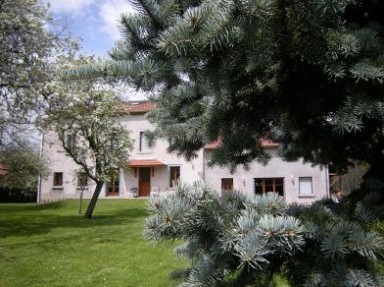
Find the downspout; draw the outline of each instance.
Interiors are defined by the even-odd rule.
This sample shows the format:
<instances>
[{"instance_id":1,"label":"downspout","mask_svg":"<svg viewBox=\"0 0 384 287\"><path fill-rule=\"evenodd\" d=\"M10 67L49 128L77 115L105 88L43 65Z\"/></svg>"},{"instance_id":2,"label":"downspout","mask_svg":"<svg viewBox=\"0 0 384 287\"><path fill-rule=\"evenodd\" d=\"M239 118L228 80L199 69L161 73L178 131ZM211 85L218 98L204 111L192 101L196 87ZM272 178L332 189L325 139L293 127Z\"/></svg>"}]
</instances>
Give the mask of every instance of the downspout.
<instances>
[{"instance_id":1,"label":"downspout","mask_svg":"<svg viewBox=\"0 0 384 287\"><path fill-rule=\"evenodd\" d=\"M42 183L42 179L41 172L38 177L37 195L37 199L36 203L39 204L41 200L41 193ZM40 147L40 149L39 154L41 160L43 156L44 135L44 132L42 132Z\"/></svg>"},{"instance_id":2,"label":"downspout","mask_svg":"<svg viewBox=\"0 0 384 287\"><path fill-rule=\"evenodd\" d=\"M202 177L204 184L206 181L205 177L205 173L206 157L206 151L204 147L203 149L203 164Z\"/></svg>"},{"instance_id":3,"label":"downspout","mask_svg":"<svg viewBox=\"0 0 384 287\"><path fill-rule=\"evenodd\" d=\"M326 179L325 177L326 183L326 198L328 199L330 198L330 194L329 179L329 169L328 164L326 164L324 170L325 168L325 175Z\"/></svg>"}]
</instances>

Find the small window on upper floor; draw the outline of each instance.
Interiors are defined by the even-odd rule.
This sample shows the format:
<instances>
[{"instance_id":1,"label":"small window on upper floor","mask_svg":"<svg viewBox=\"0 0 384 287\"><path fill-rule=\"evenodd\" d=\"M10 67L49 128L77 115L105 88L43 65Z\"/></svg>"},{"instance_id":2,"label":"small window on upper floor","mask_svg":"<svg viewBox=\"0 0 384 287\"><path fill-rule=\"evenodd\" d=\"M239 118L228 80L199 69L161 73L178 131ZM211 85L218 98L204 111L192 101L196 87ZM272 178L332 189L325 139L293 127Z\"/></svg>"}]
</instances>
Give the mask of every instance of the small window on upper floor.
<instances>
[{"instance_id":1,"label":"small window on upper floor","mask_svg":"<svg viewBox=\"0 0 384 287\"><path fill-rule=\"evenodd\" d=\"M76 139L75 135L69 134L68 134L65 139L65 146L70 152L74 152L76 147Z\"/></svg>"},{"instance_id":2,"label":"small window on upper floor","mask_svg":"<svg viewBox=\"0 0 384 287\"><path fill-rule=\"evenodd\" d=\"M139 140L139 151L144 152L149 150L148 140L147 139L145 133L145 131L140 131Z\"/></svg>"},{"instance_id":3,"label":"small window on upper floor","mask_svg":"<svg viewBox=\"0 0 384 287\"><path fill-rule=\"evenodd\" d=\"M55 187L59 187L63 186L63 173L61 172L55 172L53 175L53 186Z\"/></svg>"}]
</instances>

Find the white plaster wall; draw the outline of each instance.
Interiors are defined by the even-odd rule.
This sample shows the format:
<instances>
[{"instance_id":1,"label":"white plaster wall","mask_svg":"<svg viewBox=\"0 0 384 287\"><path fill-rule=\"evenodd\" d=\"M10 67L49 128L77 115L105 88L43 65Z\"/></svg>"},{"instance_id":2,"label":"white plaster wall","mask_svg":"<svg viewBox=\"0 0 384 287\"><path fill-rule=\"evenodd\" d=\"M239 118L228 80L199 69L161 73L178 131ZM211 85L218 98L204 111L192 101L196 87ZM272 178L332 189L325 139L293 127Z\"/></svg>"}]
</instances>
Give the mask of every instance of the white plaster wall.
<instances>
[{"instance_id":1,"label":"white plaster wall","mask_svg":"<svg viewBox=\"0 0 384 287\"><path fill-rule=\"evenodd\" d=\"M254 194L255 188L255 178L284 178L284 196L287 203L308 204L328 196L328 171L326 166L313 166L307 163L304 164L302 161L292 162L283 161L277 154L277 150L269 150L271 157L269 163L265 166L256 162L252 163L248 171L239 166L235 173L231 174L227 168L221 168L216 166L212 167L206 166L205 175L206 173L206 182L214 189L221 193L221 178L233 178L234 189L250 194ZM309 197L304 197L299 195L299 177L311 177L312 181L313 195ZM207 151L206 155L208 159L211 155L211 152Z\"/></svg>"},{"instance_id":2,"label":"white plaster wall","mask_svg":"<svg viewBox=\"0 0 384 287\"><path fill-rule=\"evenodd\" d=\"M46 201L70 198L79 198L82 190L77 187L77 180L76 173L80 171L80 167L73 161L71 157L66 154L57 136L54 132L48 132L44 134L43 153L49 160L50 173L47 179L43 179L41 182L41 200ZM53 186L53 172L63 172L63 186L60 188ZM83 198L89 198L92 196L95 186L93 182L89 179L89 187L84 189ZM101 191L100 197L105 197L105 191Z\"/></svg>"},{"instance_id":3,"label":"white plaster wall","mask_svg":"<svg viewBox=\"0 0 384 287\"><path fill-rule=\"evenodd\" d=\"M145 151L139 151L139 145L140 131L146 131L154 128L146 119L144 115L130 115L122 118L122 125L126 127L130 132L130 137L134 139L134 147L130 154L130 159L156 159L164 162L166 166L155 167L153 175L151 178L151 187L157 187L161 191L165 191L169 189L169 166L180 166L180 179L184 182L190 183L203 179L203 165L202 152L199 152L199 157L189 162L175 153L167 153L168 143L164 140L157 140L153 147ZM80 167L65 153L57 136L54 132L47 132L44 136L43 152L50 160L50 175L47 179L43 179L41 185L41 200L53 200L69 198L79 198L81 190L76 185L76 173ZM132 197L131 188L138 187L138 170L135 178L134 168L126 170L121 170L119 174L119 196L123 198ZM63 172L63 184L62 188L57 188L53 187L53 172ZM95 186L90 179L90 186L84 193L85 198L91 197ZM100 193L100 197L106 197L105 189Z\"/></svg>"},{"instance_id":4,"label":"white plaster wall","mask_svg":"<svg viewBox=\"0 0 384 287\"><path fill-rule=\"evenodd\" d=\"M290 203L306 204L328 196L328 172L327 167L316 166L314 167L307 163L297 162L284 162L277 154L277 149L269 150L271 159L267 166L256 163L251 164L250 170L246 171L241 167L232 175L227 168L208 167L206 158L210 157L210 151L200 151L198 157L189 162L175 153L167 153L168 143L164 140L157 140L155 146L143 152L139 150L140 131L152 130L153 126L146 120L145 115L132 115L121 118L122 123L130 132L130 137L134 139L134 148L130 154L130 159L157 159L167 165L155 167L151 179L151 187L158 187L161 192L169 189L169 166L180 166L180 180L187 183L204 180L217 192L221 193L221 178L233 178L234 188L253 195L255 188L254 178L284 178L284 192L285 200ZM43 153L51 160L51 174L49 178L41 181L41 200L52 200L68 198L79 198L81 190L76 187L76 172L79 168L70 157L66 155L55 133L49 132L44 135ZM126 198L132 197L131 188L138 187L138 169L136 175L132 167L127 170L121 170L119 176L120 181L119 192L119 197ZM299 197L299 177L312 177L313 197ZM53 172L63 172L63 185L61 189L53 188ZM92 183L84 194L84 198L91 197L95 186ZM100 197L105 197L105 189L100 193Z\"/></svg>"},{"instance_id":5,"label":"white plaster wall","mask_svg":"<svg viewBox=\"0 0 384 287\"><path fill-rule=\"evenodd\" d=\"M172 166L180 166L180 180L184 182L191 183L199 180L203 180L203 153L201 150L198 157L189 162L175 153L167 153L168 144L166 140L160 139L156 140L155 145L145 151L139 151L140 139L140 131L154 130L152 126L145 117L145 115L130 115L122 118L122 123L130 132L130 137L134 139L134 148L130 155L130 159L156 159L166 164L166 166L155 167L153 175L151 175L151 187L156 187L160 189L160 191L165 191L169 189L169 168ZM123 190L129 198L130 195L130 189L134 187L138 187L138 168L135 178L135 173L133 168L131 168L127 171L125 171L120 179L120 190Z\"/></svg>"}]
</instances>

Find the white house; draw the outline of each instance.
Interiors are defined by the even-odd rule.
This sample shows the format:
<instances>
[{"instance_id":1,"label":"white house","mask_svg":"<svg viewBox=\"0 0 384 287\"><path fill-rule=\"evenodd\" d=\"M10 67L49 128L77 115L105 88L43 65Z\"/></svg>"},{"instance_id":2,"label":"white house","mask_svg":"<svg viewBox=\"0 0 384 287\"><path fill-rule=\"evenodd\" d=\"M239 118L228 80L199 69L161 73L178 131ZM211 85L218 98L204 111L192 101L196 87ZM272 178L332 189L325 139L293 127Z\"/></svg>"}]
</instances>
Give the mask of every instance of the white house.
<instances>
[{"instance_id":1,"label":"white house","mask_svg":"<svg viewBox=\"0 0 384 287\"><path fill-rule=\"evenodd\" d=\"M319 199L329 197L328 166L314 166L300 161L294 162L285 162L278 154L279 145L263 140L262 145L271 156L270 162L265 166L256 162L252 163L249 170L239 169L233 174L226 168L207 166L213 149L217 148L217 143L208 144L198 152L198 157L189 162L173 153L167 153L167 141L158 139L152 148L147 145L144 135L145 131L153 129L153 127L146 118L146 113L154 109L155 105L151 102L126 103L125 112L121 119L122 124L128 129L135 140L134 148L130 155L127 169L120 169L118 178L113 179L105 188L99 197L106 197L129 198L135 196L145 196L156 195L170 191L177 180L188 183L192 183L196 181L204 181L220 194L224 191L236 189L246 193L262 193L270 191L277 192L283 196L288 203L307 204ZM85 177L84 173L79 172L79 168L61 147L56 134L48 131L44 136L43 145L43 153L50 158L52 163L51 167L52 173L48 179L41 181L39 196L41 200L52 200L68 198L78 198L82 191L85 197L90 197L94 189L92 182Z\"/></svg>"}]
</instances>

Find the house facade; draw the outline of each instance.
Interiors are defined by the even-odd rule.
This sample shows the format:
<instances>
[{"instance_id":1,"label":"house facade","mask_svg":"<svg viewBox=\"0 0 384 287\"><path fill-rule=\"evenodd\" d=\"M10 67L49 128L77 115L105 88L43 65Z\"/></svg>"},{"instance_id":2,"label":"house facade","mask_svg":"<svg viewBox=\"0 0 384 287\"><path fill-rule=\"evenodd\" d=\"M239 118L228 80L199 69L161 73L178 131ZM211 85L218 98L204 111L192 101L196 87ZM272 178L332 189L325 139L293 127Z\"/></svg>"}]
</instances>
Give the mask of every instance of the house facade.
<instances>
[{"instance_id":1,"label":"house facade","mask_svg":"<svg viewBox=\"0 0 384 287\"><path fill-rule=\"evenodd\" d=\"M172 190L177 181L188 183L199 181L205 182L220 194L234 189L247 193L262 193L270 191L277 192L284 197L287 203L308 204L325 197L329 197L329 178L327 166L315 166L301 161L293 162L285 162L278 154L279 145L264 140L262 144L271 157L269 162L266 166L254 161L247 170L240 167L232 175L227 168L215 166L211 167L208 163L212 153L218 143L209 144L199 151L197 157L189 162L175 153L167 153L167 140L157 140L154 146L149 147L144 135L147 130L152 130L153 127L146 118L146 113L154 109L154 103L147 102L128 103L124 106L125 111L121 117L121 124L130 131L130 136L135 140L134 148L130 154L130 159L125 169L121 169L118 176L105 185L100 197L120 198L143 197L164 194ZM44 134L42 153L51 160L51 175L46 179L41 180L39 191L39 200L46 201L73 198L79 198L81 193L84 197L91 197L95 186L64 151L54 132L48 132Z\"/></svg>"}]
</instances>

